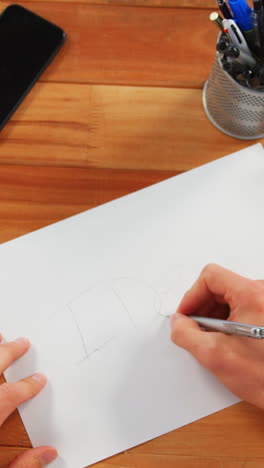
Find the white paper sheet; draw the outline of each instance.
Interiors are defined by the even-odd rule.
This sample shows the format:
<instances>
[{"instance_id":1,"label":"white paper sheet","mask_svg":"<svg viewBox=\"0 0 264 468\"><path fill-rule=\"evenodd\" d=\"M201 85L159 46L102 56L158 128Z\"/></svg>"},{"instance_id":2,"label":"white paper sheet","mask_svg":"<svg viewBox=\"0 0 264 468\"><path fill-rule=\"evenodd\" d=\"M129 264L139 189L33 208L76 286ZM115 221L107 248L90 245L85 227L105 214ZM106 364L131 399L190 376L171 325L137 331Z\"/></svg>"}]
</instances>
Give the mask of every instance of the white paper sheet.
<instances>
[{"instance_id":1,"label":"white paper sheet","mask_svg":"<svg viewBox=\"0 0 264 468\"><path fill-rule=\"evenodd\" d=\"M167 314L174 312L183 294L197 277L202 267L209 262L216 262L251 277L264 277L264 224L263 211L264 189L264 153L261 145L257 144L244 150L135 193L4 244L0 248L0 295L1 327L7 340L23 335L30 337L32 349L5 373L7 379L12 382L39 370L47 375L49 382L44 390L33 400L21 406L20 412L33 445L48 444L56 446L61 457L50 466L57 468L81 468L198 419L239 401L187 353L170 342L170 332Z\"/></svg>"}]
</instances>

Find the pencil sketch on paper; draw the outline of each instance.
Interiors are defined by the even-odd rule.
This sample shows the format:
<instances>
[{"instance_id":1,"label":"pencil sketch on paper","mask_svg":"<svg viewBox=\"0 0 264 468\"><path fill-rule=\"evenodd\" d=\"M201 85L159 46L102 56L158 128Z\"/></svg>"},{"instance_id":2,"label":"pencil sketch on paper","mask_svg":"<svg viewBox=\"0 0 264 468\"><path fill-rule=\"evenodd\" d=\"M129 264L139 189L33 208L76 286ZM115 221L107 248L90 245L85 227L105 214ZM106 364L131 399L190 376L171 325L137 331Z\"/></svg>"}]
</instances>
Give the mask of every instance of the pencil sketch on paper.
<instances>
[{"instance_id":1,"label":"pencil sketch on paper","mask_svg":"<svg viewBox=\"0 0 264 468\"><path fill-rule=\"evenodd\" d=\"M110 282L100 282L82 292L76 297L67 303L67 308L66 319L71 322L71 328L78 337L79 343L78 363L82 362L88 358L94 357L98 351L107 351L107 346L114 341L124 335L149 326L155 321L159 320L161 321L175 310L175 303L173 291L168 291L161 293L152 286L144 281L127 277L112 279ZM170 307L170 302L174 305Z\"/></svg>"}]
</instances>

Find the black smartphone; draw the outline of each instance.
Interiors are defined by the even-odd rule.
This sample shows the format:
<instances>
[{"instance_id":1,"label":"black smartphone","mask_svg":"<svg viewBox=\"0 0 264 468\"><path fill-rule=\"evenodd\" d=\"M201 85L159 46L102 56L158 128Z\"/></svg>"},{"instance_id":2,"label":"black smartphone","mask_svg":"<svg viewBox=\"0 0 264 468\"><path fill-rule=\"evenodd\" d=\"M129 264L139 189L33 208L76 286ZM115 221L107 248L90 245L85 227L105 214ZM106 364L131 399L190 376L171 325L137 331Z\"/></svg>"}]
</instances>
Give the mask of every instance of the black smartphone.
<instances>
[{"instance_id":1,"label":"black smartphone","mask_svg":"<svg viewBox=\"0 0 264 468\"><path fill-rule=\"evenodd\" d=\"M65 33L61 28L21 6L16 4L12 4L5 9L0 17L0 130L11 116L42 73L52 60L64 42L66 37Z\"/></svg>"}]
</instances>

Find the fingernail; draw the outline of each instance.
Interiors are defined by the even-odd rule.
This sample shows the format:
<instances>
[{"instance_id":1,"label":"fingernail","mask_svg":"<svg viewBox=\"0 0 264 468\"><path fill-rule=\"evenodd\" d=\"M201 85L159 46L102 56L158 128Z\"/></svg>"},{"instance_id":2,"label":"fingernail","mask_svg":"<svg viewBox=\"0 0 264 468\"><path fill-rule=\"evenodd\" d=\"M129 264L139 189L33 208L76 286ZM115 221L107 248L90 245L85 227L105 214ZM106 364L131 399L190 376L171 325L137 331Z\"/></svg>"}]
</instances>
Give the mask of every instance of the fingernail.
<instances>
[{"instance_id":1,"label":"fingernail","mask_svg":"<svg viewBox=\"0 0 264 468\"><path fill-rule=\"evenodd\" d=\"M54 449L49 449L43 453L40 458L41 463L44 465L45 465L51 462L57 458L58 454L56 450Z\"/></svg>"},{"instance_id":2,"label":"fingernail","mask_svg":"<svg viewBox=\"0 0 264 468\"><path fill-rule=\"evenodd\" d=\"M21 345L27 347L25 346L29 346L30 343L28 339L24 337L20 337L16 339L15 342Z\"/></svg>"},{"instance_id":3,"label":"fingernail","mask_svg":"<svg viewBox=\"0 0 264 468\"><path fill-rule=\"evenodd\" d=\"M45 376L42 374L38 373L34 373L31 377L33 377L31 378L42 384L45 383L46 383L47 379L46 376Z\"/></svg>"}]
</instances>

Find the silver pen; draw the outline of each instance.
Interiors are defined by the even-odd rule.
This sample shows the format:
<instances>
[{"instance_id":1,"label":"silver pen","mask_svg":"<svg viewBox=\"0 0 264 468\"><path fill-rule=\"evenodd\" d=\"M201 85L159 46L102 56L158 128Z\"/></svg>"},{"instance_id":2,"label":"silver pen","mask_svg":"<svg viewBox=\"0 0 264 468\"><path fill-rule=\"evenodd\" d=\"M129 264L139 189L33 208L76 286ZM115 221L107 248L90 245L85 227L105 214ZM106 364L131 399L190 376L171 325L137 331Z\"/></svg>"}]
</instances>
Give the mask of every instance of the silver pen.
<instances>
[{"instance_id":1,"label":"silver pen","mask_svg":"<svg viewBox=\"0 0 264 468\"><path fill-rule=\"evenodd\" d=\"M234 335L238 335L248 337L259 339L264 339L264 327L236 322L206 317L192 316L191 314L189 317L199 324L203 328L209 330L219 331L225 333Z\"/></svg>"}]
</instances>

